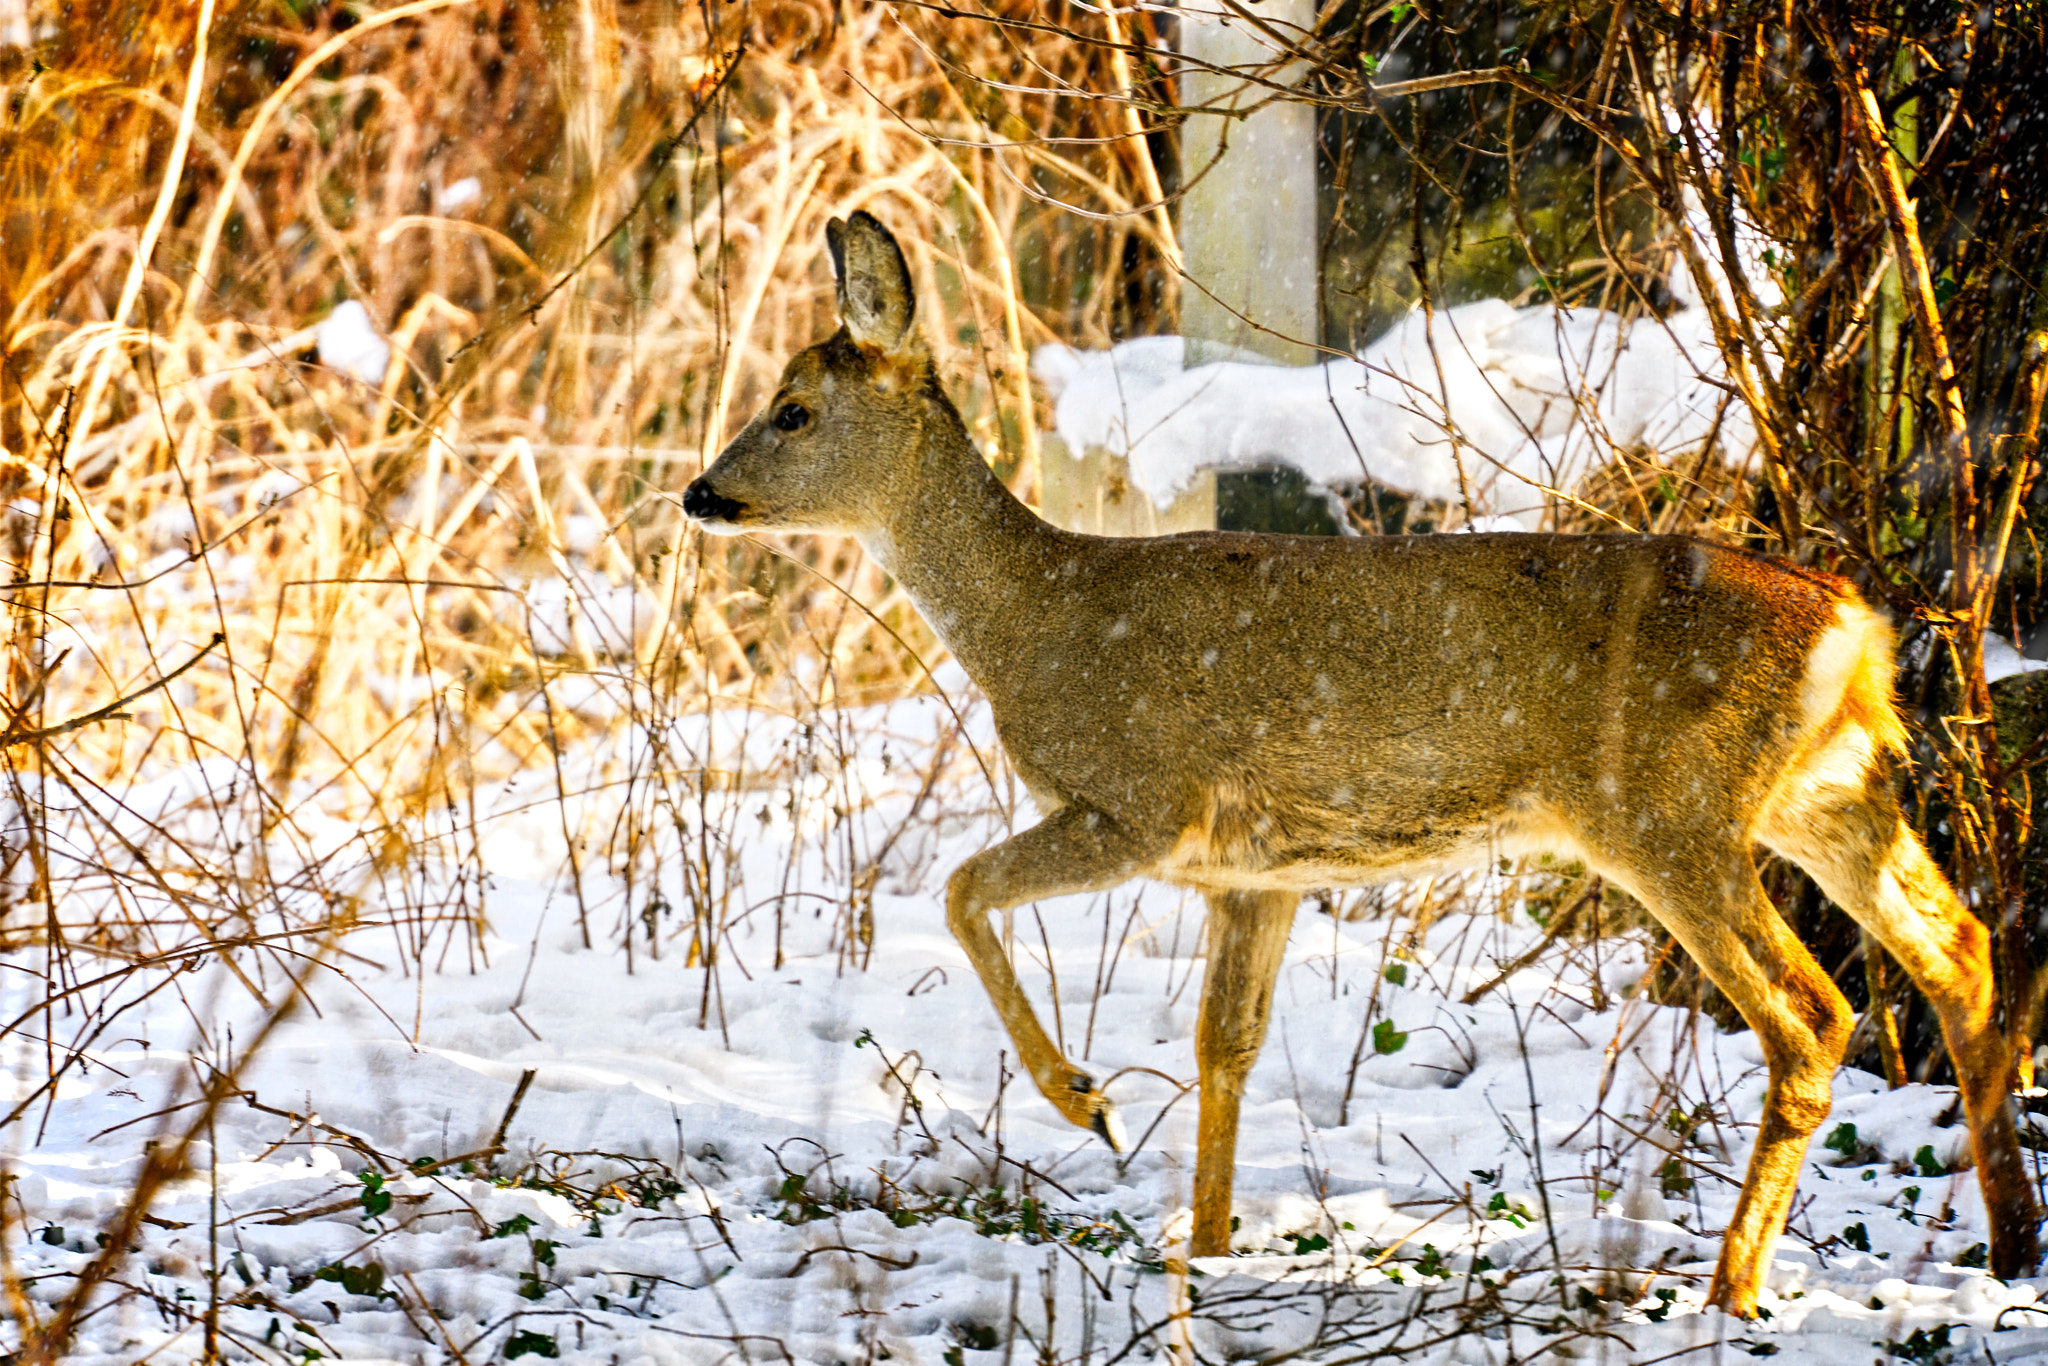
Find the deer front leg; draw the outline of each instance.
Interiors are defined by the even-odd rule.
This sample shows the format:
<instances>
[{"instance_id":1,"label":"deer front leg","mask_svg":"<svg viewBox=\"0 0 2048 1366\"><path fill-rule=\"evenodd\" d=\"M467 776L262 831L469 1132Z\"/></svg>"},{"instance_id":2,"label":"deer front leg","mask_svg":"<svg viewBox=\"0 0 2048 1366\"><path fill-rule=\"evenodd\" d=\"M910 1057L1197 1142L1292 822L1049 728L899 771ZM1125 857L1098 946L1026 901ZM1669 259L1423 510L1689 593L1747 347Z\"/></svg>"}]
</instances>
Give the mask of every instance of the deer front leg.
<instances>
[{"instance_id":1,"label":"deer front leg","mask_svg":"<svg viewBox=\"0 0 2048 1366\"><path fill-rule=\"evenodd\" d=\"M1034 827L970 858L948 879L947 923L965 950L1034 1083L1049 1102L1069 1121L1096 1133L1119 1152L1127 1142L1115 1107L1099 1090L1092 1075L1065 1059L1044 1031L1016 979L1014 968L989 922L989 913L1038 899L1111 888L1142 872L1170 847L1170 836L1146 839L1125 830L1097 812L1069 805Z\"/></svg>"},{"instance_id":2,"label":"deer front leg","mask_svg":"<svg viewBox=\"0 0 2048 1366\"><path fill-rule=\"evenodd\" d=\"M1267 1029L1276 978L1286 947L1299 893L1262 891L1209 893L1208 956L1197 1033L1197 1057L1201 1088L1191 1256L1221 1256L1229 1254L1234 1163L1240 1106L1246 1078L1257 1057Z\"/></svg>"}]
</instances>

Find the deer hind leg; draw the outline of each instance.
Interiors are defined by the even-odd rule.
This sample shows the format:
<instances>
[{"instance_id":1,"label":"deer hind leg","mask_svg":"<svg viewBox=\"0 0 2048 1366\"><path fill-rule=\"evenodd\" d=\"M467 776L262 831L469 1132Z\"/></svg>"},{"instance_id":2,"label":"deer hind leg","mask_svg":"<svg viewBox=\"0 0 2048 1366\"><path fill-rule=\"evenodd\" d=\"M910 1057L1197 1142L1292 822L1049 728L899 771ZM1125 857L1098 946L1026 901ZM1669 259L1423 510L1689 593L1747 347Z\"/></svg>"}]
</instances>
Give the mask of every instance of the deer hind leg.
<instances>
[{"instance_id":1,"label":"deer hind leg","mask_svg":"<svg viewBox=\"0 0 2048 1366\"><path fill-rule=\"evenodd\" d=\"M1126 1141L1118 1114L1089 1073L1066 1060L1044 1030L1016 978L1013 965L990 924L988 914L1037 899L1111 888L1144 871L1170 848L1170 836L1147 841L1096 813L1070 805L1032 828L971 857L948 879L947 923L964 948L1019 1054L1019 1058L1043 1096L1070 1122L1093 1131L1119 1152Z\"/></svg>"},{"instance_id":2,"label":"deer hind leg","mask_svg":"<svg viewBox=\"0 0 2048 1366\"><path fill-rule=\"evenodd\" d=\"M1740 1316L1753 1312L1778 1234L1782 1233L1810 1137L1830 1110L1832 1077L1845 1048L1853 1017L1844 998L1766 898L1747 850L1730 854L1719 869L1654 869L1617 879L1644 900L1716 986L1727 995L1760 1039L1770 1079L1751 1160L1709 1293L1709 1303Z\"/></svg>"},{"instance_id":3,"label":"deer hind leg","mask_svg":"<svg viewBox=\"0 0 2048 1366\"><path fill-rule=\"evenodd\" d=\"M1236 1139L1244 1085L1267 1031L1276 978L1286 947L1299 896L1298 892L1234 891L1209 893L1208 956L1195 1043L1201 1087L1191 1256L1228 1255Z\"/></svg>"},{"instance_id":4,"label":"deer hind leg","mask_svg":"<svg viewBox=\"0 0 2048 1366\"><path fill-rule=\"evenodd\" d=\"M1903 967L1935 1008L1956 1070L1971 1131L1973 1155L1991 1224L1991 1270L2005 1279L2032 1274L2039 1259L2038 1217L2009 1098L2010 1045L1995 1017L1993 972L1987 928L1963 906L1903 817L1882 773L1871 772L1860 785L1835 784L1809 792L1770 819L1761 836L1767 844L1800 864L1835 902L1873 935Z\"/></svg>"}]
</instances>

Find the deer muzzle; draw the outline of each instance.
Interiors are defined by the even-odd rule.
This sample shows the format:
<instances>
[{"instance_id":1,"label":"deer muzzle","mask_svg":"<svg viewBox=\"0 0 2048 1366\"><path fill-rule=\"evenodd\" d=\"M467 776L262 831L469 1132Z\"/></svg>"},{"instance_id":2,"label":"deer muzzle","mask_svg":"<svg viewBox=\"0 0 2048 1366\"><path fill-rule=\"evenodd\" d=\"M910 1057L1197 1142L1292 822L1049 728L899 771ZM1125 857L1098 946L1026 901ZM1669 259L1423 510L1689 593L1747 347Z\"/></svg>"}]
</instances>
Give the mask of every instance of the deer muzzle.
<instances>
[{"instance_id":1,"label":"deer muzzle","mask_svg":"<svg viewBox=\"0 0 2048 1366\"><path fill-rule=\"evenodd\" d=\"M689 485L683 494L682 505L685 515L706 525L707 529L716 530L736 527L738 518L744 507L742 503L718 494L709 484L707 478L700 476Z\"/></svg>"}]
</instances>

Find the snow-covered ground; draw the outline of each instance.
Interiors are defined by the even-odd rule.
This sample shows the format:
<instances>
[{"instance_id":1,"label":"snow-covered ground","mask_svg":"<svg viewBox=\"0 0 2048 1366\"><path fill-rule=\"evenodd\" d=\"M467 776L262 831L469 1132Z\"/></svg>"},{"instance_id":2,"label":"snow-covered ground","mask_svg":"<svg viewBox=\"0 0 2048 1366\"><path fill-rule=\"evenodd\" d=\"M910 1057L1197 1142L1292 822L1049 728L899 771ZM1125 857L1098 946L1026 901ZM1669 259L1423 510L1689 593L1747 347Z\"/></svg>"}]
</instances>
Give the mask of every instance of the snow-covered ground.
<instances>
[{"instance_id":1,"label":"snow-covered ground","mask_svg":"<svg viewBox=\"0 0 2048 1366\"><path fill-rule=\"evenodd\" d=\"M245 1066L184 1176L161 1194L103 1308L81 1326L77 1359L178 1361L200 1356L211 1304L227 1359L480 1363L529 1356L591 1362L1117 1363L1190 1349L1202 1358L1518 1362L1538 1355L1639 1363L1777 1354L1784 1362L2001 1361L2048 1356L2048 1318L2031 1283L2001 1284L1977 1268L1986 1226L1973 1176L1947 1170L1966 1140L1949 1091L1843 1072L1757 1323L1700 1309L1765 1085L1756 1041L1631 992L1648 968L1640 934L1558 943L1469 1006L1461 1001L1544 938L1512 875L1406 888L1342 905L1403 910L1341 919L1304 904L1246 1106L1237 1177L1238 1254L1181 1267L1196 1104L1191 1037L1202 973L1199 901L1154 885L1020 909L1009 928L1027 988L1119 1100L1138 1148L1122 1159L1059 1120L1009 1065L1006 1038L945 924L938 891L958 860L1024 821L985 716L957 674L941 671L951 696L826 715L732 710L564 753L564 800L551 773L480 789L468 855L355 882L357 920L312 974L307 998ZM45 1314L91 1257L153 1140L177 1133L195 1072L239 1056L297 960L243 950L240 980L216 967L82 990L5 1041L16 1095L29 1095L89 1012L126 1004L57 1092L4 1132L15 1210L6 1254ZM128 795L137 812L199 829L214 782L184 774ZM8 1019L42 997L40 952L0 958ZM358 838L350 816L303 817L301 861ZM651 810L646 860L607 857L598 834ZM649 740L667 744L669 805L647 802ZM467 907L474 929L427 915L432 905ZM691 942L706 925L718 930L712 968Z\"/></svg>"}]
</instances>

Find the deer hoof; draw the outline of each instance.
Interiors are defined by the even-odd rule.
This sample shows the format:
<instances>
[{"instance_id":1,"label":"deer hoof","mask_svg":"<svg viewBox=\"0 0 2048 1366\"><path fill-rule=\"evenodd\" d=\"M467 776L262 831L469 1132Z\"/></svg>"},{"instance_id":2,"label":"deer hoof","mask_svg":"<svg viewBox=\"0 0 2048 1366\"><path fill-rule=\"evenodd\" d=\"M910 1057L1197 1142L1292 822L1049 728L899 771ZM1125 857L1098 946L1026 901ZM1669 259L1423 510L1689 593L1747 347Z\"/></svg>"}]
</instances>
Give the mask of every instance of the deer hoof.
<instances>
[{"instance_id":1,"label":"deer hoof","mask_svg":"<svg viewBox=\"0 0 2048 1366\"><path fill-rule=\"evenodd\" d=\"M1755 1286L1741 1287L1723 1283L1718 1275L1710 1286L1706 1302L1709 1307L1717 1308L1734 1317L1748 1319L1756 1317L1756 1290Z\"/></svg>"},{"instance_id":2,"label":"deer hoof","mask_svg":"<svg viewBox=\"0 0 2048 1366\"><path fill-rule=\"evenodd\" d=\"M1106 1144L1113 1152L1122 1153L1128 1149L1129 1139L1119 1112L1106 1098L1102 1098L1092 1114L1090 1127Z\"/></svg>"},{"instance_id":3,"label":"deer hoof","mask_svg":"<svg viewBox=\"0 0 2048 1366\"><path fill-rule=\"evenodd\" d=\"M1096 1080L1087 1073L1074 1069L1069 1074L1068 1089L1077 1100L1079 1114L1069 1114L1077 1123L1097 1134L1114 1152L1123 1153L1128 1148L1128 1136L1117 1108L1099 1089Z\"/></svg>"}]
</instances>

